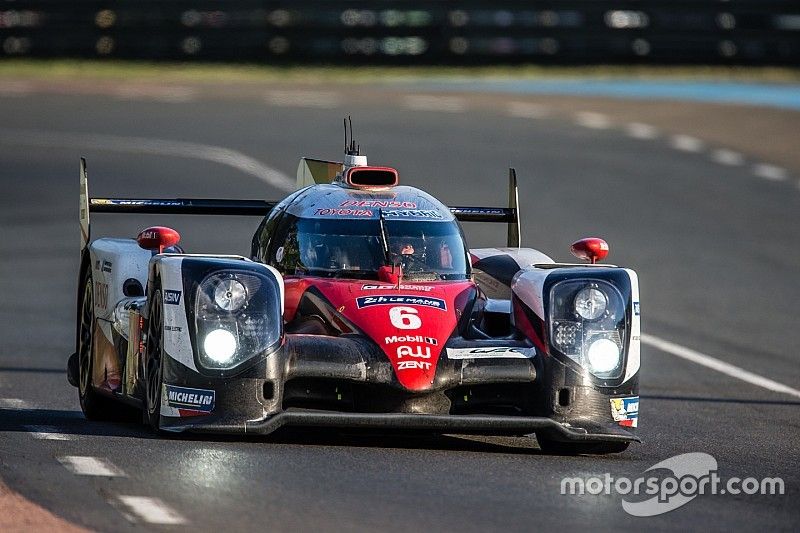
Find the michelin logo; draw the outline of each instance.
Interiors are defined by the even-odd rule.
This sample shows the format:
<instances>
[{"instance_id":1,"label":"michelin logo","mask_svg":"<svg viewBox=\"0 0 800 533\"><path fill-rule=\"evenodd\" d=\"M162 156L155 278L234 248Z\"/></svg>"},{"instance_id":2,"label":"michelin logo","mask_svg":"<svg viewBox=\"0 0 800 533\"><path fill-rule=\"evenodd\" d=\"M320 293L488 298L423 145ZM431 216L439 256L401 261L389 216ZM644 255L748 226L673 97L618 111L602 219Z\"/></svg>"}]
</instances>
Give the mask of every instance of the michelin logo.
<instances>
[{"instance_id":1,"label":"michelin logo","mask_svg":"<svg viewBox=\"0 0 800 533\"><path fill-rule=\"evenodd\" d=\"M167 394L168 405L175 408L192 410L206 412L212 412L215 404L215 391L213 390L187 388L170 385L165 385Z\"/></svg>"},{"instance_id":2,"label":"michelin logo","mask_svg":"<svg viewBox=\"0 0 800 533\"><path fill-rule=\"evenodd\" d=\"M165 290L163 298L164 299L164 303L169 304L179 305L181 297L181 291L171 290Z\"/></svg>"}]
</instances>

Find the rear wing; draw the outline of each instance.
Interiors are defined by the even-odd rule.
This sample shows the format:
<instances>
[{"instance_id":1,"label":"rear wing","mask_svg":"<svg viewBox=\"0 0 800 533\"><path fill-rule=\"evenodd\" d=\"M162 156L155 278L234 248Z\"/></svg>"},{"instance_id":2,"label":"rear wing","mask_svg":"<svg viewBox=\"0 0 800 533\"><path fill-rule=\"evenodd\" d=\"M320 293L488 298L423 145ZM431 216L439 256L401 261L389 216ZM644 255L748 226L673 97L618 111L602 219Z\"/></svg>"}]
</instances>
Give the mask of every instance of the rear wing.
<instances>
[{"instance_id":1,"label":"rear wing","mask_svg":"<svg viewBox=\"0 0 800 533\"><path fill-rule=\"evenodd\" d=\"M89 196L87 167L85 158L80 158L80 209L81 250L85 248L90 241L90 213L153 214L227 215L240 216L266 216L278 202L259 200L211 199L182 198L166 199L112 198L93 198ZM449 208L456 219L462 222L496 222L508 224L507 247L519 247L521 243L517 180L515 171L512 167L509 171L509 200L507 208L458 206ZM316 181L309 176L309 185Z\"/></svg>"}]
</instances>

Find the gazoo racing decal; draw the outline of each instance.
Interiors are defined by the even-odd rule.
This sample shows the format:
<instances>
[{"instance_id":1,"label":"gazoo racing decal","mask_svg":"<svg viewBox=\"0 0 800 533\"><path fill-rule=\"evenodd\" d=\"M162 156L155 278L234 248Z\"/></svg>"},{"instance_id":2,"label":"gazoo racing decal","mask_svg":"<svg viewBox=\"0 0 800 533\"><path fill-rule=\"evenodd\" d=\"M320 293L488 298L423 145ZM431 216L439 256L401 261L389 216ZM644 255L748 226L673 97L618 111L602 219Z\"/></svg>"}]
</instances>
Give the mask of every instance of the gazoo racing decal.
<instances>
[{"instance_id":1,"label":"gazoo racing decal","mask_svg":"<svg viewBox=\"0 0 800 533\"><path fill-rule=\"evenodd\" d=\"M429 210L420 209L416 210L391 210L383 211L384 218L419 218L442 219L444 218L442 214L435 210Z\"/></svg>"},{"instance_id":2,"label":"gazoo racing decal","mask_svg":"<svg viewBox=\"0 0 800 533\"><path fill-rule=\"evenodd\" d=\"M435 346L439 344L436 338L430 337L426 337L419 335L396 335L392 336L386 336L384 340L384 344L407 343L423 343Z\"/></svg>"},{"instance_id":3,"label":"gazoo racing decal","mask_svg":"<svg viewBox=\"0 0 800 533\"><path fill-rule=\"evenodd\" d=\"M447 309L445 300L437 298L417 296L415 295L388 295L384 296L366 296L357 298L357 307L360 309L376 305L397 305L420 306L430 307L444 311L448 310Z\"/></svg>"},{"instance_id":4,"label":"gazoo racing decal","mask_svg":"<svg viewBox=\"0 0 800 533\"><path fill-rule=\"evenodd\" d=\"M206 413L212 412L215 404L215 391L213 390L187 388L170 385L165 385L167 402L169 406L179 409L184 409Z\"/></svg>"},{"instance_id":5,"label":"gazoo racing decal","mask_svg":"<svg viewBox=\"0 0 800 533\"><path fill-rule=\"evenodd\" d=\"M633 397L615 398L610 398L611 408L611 413L614 420L622 426L629 427L637 427L638 423L639 397L634 395Z\"/></svg>"},{"instance_id":6,"label":"gazoo racing decal","mask_svg":"<svg viewBox=\"0 0 800 533\"><path fill-rule=\"evenodd\" d=\"M181 291L173 290L164 290L164 294L163 299L164 299L164 303L168 304L179 305L181 297Z\"/></svg>"},{"instance_id":7,"label":"gazoo racing decal","mask_svg":"<svg viewBox=\"0 0 800 533\"><path fill-rule=\"evenodd\" d=\"M525 358L529 359L535 357L535 348L505 347L476 347L474 348L447 348L447 354L449 359L468 359L491 358Z\"/></svg>"}]
</instances>

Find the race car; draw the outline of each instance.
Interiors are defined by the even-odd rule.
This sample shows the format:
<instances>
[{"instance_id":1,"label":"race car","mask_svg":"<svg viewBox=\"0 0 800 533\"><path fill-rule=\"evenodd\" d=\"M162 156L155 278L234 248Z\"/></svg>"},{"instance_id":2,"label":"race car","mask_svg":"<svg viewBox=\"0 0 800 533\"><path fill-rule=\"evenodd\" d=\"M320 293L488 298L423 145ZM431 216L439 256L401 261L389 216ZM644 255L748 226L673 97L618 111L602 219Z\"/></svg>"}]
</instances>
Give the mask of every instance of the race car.
<instances>
[{"instance_id":1,"label":"race car","mask_svg":"<svg viewBox=\"0 0 800 533\"><path fill-rule=\"evenodd\" d=\"M401 185L395 168L369 165L350 135L342 163L302 157L297 171L297 190L279 202L252 200L89 198L86 161L80 163L81 258L77 301L76 348L68 363L68 381L78 388L81 408L89 420L115 420L136 407L154 431L268 434L286 425L453 434L535 436L542 450L554 453L615 453L637 440L640 312L637 274L631 270L601 263L609 248L601 238L579 239L570 250L586 263L559 263L537 250L521 247L516 171L509 169L509 207L448 207L420 189ZM177 230L151 225L133 238L90 238L90 213L249 215L261 217L248 256L185 253ZM507 247L468 249L459 221L508 223Z\"/></svg>"}]
</instances>

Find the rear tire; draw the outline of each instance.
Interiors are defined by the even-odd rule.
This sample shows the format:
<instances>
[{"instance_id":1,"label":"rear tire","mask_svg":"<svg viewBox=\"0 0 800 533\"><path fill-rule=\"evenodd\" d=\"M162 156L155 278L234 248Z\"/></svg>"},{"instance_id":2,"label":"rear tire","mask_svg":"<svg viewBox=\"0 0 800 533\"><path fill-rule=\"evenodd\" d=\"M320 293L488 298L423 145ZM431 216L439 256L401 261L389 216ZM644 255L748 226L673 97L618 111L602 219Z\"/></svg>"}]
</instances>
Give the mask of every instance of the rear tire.
<instances>
[{"instance_id":1,"label":"rear tire","mask_svg":"<svg viewBox=\"0 0 800 533\"><path fill-rule=\"evenodd\" d=\"M146 370L146 390L144 420L155 432L160 432L160 422L161 400L163 385L163 327L162 304L162 292L158 289L153 295L149 309L146 351L147 355Z\"/></svg>"},{"instance_id":2,"label":"rear tire","mask_svg":"<svg viewBox=\"0 0 800 533\"><path fill-rule=\"evenodd\" d=\"M537 435L537 440L541 451L546 454L551 455L571 456L580 455L602 455L625 452L631 442L626 441L598 442L566 442L556 441L543 436L541 437Z\"/></svg>"},{"instance_id":3,"label":"rear tire","mask_svg":"<svg viewBox=\"0 0 800 533\"><path fill-rule=\"evenodd\" d=\"M78 326L77 352L78 360L78 389L81 408L86 418L90 420L107 421L125 420L130 411L123 405L108 397L102 395L95 390L92 384L93 362L93 345L96 323L93 302L93 283L91 271L88 267L84 274L82 282L83 289L82 293Z\"/></svg>"}]
</instances>

